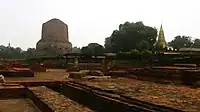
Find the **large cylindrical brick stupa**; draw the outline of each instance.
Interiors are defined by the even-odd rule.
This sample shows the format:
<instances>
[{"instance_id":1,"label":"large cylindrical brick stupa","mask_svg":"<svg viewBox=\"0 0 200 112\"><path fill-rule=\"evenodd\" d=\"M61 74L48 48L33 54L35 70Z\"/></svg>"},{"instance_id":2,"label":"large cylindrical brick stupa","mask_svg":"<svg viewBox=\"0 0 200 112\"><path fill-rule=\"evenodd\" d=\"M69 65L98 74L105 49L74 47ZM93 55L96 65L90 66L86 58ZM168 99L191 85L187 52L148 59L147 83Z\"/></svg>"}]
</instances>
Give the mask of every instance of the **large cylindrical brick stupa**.
<instances>
[{"instance_id":1,"label":"large cylindrical brick stupa","mask_svg":"<svg viewBox=\"0 0 200 112\"><path fill-rule=\"evenodd\" d=\"M36 47L36 51L37 55L47 55L45 56L52 55L61 55L66 53L71 52L72 48L72 44L70 43L68 39L69 39L68 34L68 27L65 23L58 19L52 19L48 21L44 23L43 22L42 29L42 38L37 42Z\"/></svg>"}]
</instances>

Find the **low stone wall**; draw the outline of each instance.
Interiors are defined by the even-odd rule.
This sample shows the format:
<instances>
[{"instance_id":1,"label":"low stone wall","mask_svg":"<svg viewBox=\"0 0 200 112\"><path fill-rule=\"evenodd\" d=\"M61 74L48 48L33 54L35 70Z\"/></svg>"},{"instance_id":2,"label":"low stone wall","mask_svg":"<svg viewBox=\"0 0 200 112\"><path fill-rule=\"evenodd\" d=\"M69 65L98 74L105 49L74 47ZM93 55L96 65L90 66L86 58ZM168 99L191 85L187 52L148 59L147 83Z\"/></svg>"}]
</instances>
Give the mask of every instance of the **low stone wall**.
<instances>
[{"instance_id":1,"label":"low stone wall","mask_svg":"<svg viewBox=\"0 0 200 112\"><path fill-rule=\"evenodd\" d=\"M38 98L33 92L28 89L26 89L26 96L31 99L38 108L43 112L54 112L49 106L42 101L40 101L42 100Z\"/></svg>"},{"instance_id":2,"label":"low stone wall","mask_svg":"<svg viewBox=\"0 0 200 112\"><path fill-rule=\"evenodd\" d=\"M0 71L1 74L6 77L34 77L34 72L33 72L29 70L16 70L18 71L14 70L3 70L5 71Z\"/></svg>"},{"instance_id":3,"label":"low stone wall","mask_svg":"<svg viewBox=\"0 0 200 112\"><path fill-rule=\"evenodd\" d=\"M56 91L57 91L63 94L67 97L68 97L73 100L81 104L86 105L90 108L95 111L106 112L110 112L112 111L117 112L121 112L136 111L137 109L132 107L127 104L121 103L123 102L114 101L108 98L98 96L91 92L85 91L79 88L74 87L67 85L57 86L53 85L55 86L47 86L49 87Z\"/></svg>"},{"instance_id":4,"label":"low stone wall","mask_svg":"<svg viewBox=\"0 0 200 112\"><path fill-rule=\"evenodd\" d=\"M146 80L150 80L150 81L152 80L156 82L168 82L181 84L188 85L193 85L197 86L196 84L199 80L200 82L200 70L196 69L193 69L189 68L187 69L139 69L132 73L135 76L139 79L144 80L144 79Z\"/></svg>"}]
</instances>

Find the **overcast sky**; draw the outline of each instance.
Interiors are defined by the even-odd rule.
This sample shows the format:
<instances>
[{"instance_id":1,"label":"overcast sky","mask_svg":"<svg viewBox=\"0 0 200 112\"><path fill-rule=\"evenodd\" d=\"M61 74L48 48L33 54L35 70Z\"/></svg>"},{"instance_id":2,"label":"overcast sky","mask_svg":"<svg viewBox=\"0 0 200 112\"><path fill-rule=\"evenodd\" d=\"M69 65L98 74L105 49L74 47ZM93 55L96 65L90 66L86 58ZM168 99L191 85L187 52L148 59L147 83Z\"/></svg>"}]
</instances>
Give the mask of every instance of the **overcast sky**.
<instances>
[{"instance_id":1,"label":"overcast sky","mask_svg":"<svg viewBox=\"0 0 200 112\"><path fill-rule=\"evenodd\" d=\"M195 38L200 38L200 0L0 0L0 45L6 45L10 42L12 46L16 47L18 46L25 50L30 47L36 47L36 43L41 37L41 28L43 23L53 18L57 18L68 24L69 30L69 39L71 43L75 46L81 47L86 45L91 42L95 42L99 43L103 45L105 38L111 35L112 31L118 28L119 24L123 23L127 21L134 22L141 21L145 24L159 29L162 21L165 34L166 40L169 41L173 39L177 35L186 35L191 36Z\"/></svg>"}]
</instances>

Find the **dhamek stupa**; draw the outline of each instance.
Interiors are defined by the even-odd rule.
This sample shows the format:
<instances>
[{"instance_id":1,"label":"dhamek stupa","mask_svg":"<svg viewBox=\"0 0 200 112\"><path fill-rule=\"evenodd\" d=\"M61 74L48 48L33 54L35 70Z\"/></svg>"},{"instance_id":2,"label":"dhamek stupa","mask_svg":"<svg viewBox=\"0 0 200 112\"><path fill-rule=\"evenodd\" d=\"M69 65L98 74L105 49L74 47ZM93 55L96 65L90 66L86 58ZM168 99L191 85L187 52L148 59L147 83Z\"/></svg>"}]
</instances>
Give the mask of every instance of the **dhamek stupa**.
<instances>
[{"instance_id":1,"label":"dhamek stupa","mask_svg":"<svg viewBox=\"0 0 200 112\"><path fill-rule=\"evenodd\" d=\"M66 53L71 52L72 48L72 44L69 42L68 31L68 25L61 21L62 20L56 19L55 18L43 23L42 28L42 38L37 42L36 47L36 54L39 55L45 56L54 55L61 55Z\"/></svg>"},{"instance_id":2,"label":"dhamek stupa","mask_svg":"<svg viewBox=\"0 0 200 112\"><path fill-rule=\"evenodd\" d=\"M159 49L163 49L167 47L167 43L166 43L163 29L162 25L161 24L160 30L158 36L158 38L155 44L155 48Z\"/></svg>"}]
</instances>

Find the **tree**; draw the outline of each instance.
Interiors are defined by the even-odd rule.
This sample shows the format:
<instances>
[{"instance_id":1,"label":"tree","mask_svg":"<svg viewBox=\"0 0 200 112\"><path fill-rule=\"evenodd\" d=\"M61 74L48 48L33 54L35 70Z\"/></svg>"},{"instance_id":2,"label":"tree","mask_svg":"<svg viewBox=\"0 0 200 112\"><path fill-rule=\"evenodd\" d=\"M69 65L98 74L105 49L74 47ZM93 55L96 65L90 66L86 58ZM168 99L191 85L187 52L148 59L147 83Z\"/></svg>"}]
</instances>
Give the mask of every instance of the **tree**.
<instances>
[{"instance_id":1,"label":"tree","mask_svg":"<svg viewBox=\"0 0 200 112\"><path fill-rule=\"evenodd\" d=\"M24 51L19 47L13 48L15 47L10 46L6 46L8 47L1 45L0 48L0 58L4 58L15 59L24 58L31 57L35 56L35 48L29 48L25 51Z\"/></svg>"},{"instance_id":2,"label":"tree","mask_svg":"<svg viewBox=\"0 0 200 112\"><path fill-rule=\"evenodd\" d=\"M107 52L120 52L120 51L124 52L128 52L132 50L133 49L141 50L148 49L148 50L153 48L153 46L156 41L157 33L157 29L147 26L146 26L141 22L132 23L128 22L123 23L125 24L120 24L118 30L114 30L110 37L106 38L105 41L105 48Z\"/></svg>"},{"instance_id":3,"label":"tree","mask_svg":"<svg viewBox=\"0 0 200 112\"><path fill-rule=\"evenodd\" d=\"M195 39L193 45L194 48L200 48L200 39Z\"/></svg>"},{"instance_id":4,"label":"tree","mask_svg":"<svg viewBox=\"0 0 200 112\"><path fill-rule=\"evenodd\" d=\"M73 47L72 50L73 53L81 53L81 49L77 47Z\"/></svg>"},{"instance_id":5,"label":"tree","mask_svg":"<svg viewBox=\"0 0 200 112\"><path fill-rule=\"evenodd\" d=\"M181 35L177 36L174 38L175 39L168 43L168 44L175 49L179 49L185 47L191 47L193 43L192 41L192 37L186 36L179 36Z\"/></svg>"},{"instance_id":6,"label":"tree","mask_svg":"<svg viewBox=\"0 0 200 112\"><path fill-rule=\"evenodd\" d=\"M82 47L81 52L84 53L88 54L92 53L91 49L90 49L86 46L84 47Z\"/></svg>"},{"instance_id":7,"label":"tree","mask_svg":"<svg viewBox=\"0 0 200 112\"><path fill-rule=\"evenodd\" d=\"M16 47L15 50L16 53L20 54L22 51L23 50L19 47Z\"/></svg>"},{"instance_id":8,"label":"tree","mask_svg":"<svg viewBox=\"0 0 200 112\"><path fill-rule=\"evenodd\" d=\"M111 39L112 38L108 37L106 38L105 39L105 43L104 41L105 44L104 45L106 49L105 48L105 52L108 52L113 51L112 42L111 44Z\"/></svg>"},{"instance_id":9,"label":"tree","mask_svg":"<svg viewBox=\"0 0 200 112\"><path fill-rule=\"evenodd\" d=\"M92 43L88 44L88 46L82 47L81 51L84 53L94 54L95 53L104 53L104 49L103 46L97 43Z\"/></svg>"},{"instance_id":10,"label":"tree","mask_svg":"<svg viewBox=\"0 0 200 112\"><path fill-rule=\"evenodd\" d=\"M27 56L28 57L35 56L36 49L34 48L28 48L26 52Z\"/></svg>"}]
</instances>

